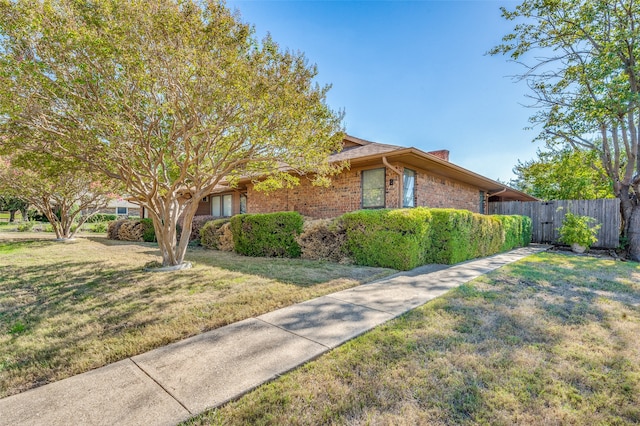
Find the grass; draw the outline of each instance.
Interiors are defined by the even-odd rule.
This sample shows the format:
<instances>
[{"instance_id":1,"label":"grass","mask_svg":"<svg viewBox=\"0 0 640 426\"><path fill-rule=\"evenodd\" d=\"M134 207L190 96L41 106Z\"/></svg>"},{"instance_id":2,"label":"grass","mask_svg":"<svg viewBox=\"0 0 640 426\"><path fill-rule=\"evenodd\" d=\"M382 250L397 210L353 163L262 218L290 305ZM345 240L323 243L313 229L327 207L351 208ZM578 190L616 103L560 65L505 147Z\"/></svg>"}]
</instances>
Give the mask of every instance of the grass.
<instances>
[{"instance_id":1,"label":"grass","mask_svg":"<svg viewBox=\"0 0 640 426\"><path fill-rule=\"evenodd\" d=\"M156 244L112 241L100 236L65 243L55 242L53 234L0 231L0 360L0 397L15 394L40 385L93 369L189 336L312 298L357 285L395 272L389 269L360 267L301 260L251 258L190 247L186 258L194 264L193 269L168 273L144 272L145 265L153 265L160 260Z\"/></svg>"},{"instance_id":2,"label":"grass","mask_svg":"<svg viewBox=\"0 0 640 426\"><path fill-rule=\"evenodd\" d=\"M343 345L322 357L220 408L191 419L187 424L253 425L362 424L382 425L411 424L484 424L498 425L561 424L596 424L621 425L640 424L640 264L543 252L494 271Z\"/></svg>"}]
</instances>

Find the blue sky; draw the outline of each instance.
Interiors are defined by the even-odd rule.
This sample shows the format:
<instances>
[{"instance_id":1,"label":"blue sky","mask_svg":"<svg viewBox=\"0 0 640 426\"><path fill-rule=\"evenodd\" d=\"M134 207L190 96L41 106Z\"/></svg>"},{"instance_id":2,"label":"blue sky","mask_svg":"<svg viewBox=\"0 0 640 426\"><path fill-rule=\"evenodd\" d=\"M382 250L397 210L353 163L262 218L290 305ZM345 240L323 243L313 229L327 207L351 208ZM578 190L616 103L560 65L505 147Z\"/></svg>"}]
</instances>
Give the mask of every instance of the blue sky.
<instances>
[{"instance_id":1,"label":"blue sky","mask_svg":"<svg viewBox=\"0 0 640 426\"><path fill-rule=\"evenodd\" d=\"M524 82L515 83L510 76L522 71L521 67L508 61L506 57L485 55L513 27L500 16L500 5L512 9L519 3L511 1L362 1L228 0L228 7L239 10L243 21L253 24L259 38L269 32L282 48L304 52L310 63L318 64L318 82L333 84L326 101L332 108L346 113L344 122L347 134L382 143L412 146L424 150L449 149L452 162L493 179L509 180L513 177L512 168L519 161L534 158L538 145L532 143L536 130L524 130L529 126L528 117L535 111L524 106L530 102L526 97L528 90Z\"/></svg>"}]
</instances>

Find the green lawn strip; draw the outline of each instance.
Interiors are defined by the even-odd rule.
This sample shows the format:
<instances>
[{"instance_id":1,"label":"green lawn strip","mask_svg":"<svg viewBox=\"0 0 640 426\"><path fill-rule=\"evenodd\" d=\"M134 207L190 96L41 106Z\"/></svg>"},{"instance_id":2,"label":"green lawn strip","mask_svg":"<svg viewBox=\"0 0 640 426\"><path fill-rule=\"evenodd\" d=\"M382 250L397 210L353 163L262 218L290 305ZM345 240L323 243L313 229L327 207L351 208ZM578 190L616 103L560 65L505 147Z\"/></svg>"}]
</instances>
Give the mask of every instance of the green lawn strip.
<instances>
[{"instance_id":1,"label":"green lawn strip","mask_svg":"<svg viewBox=\"0 0 640 426\"><path fill-rule=\"evenodd\" d=\"M189 249L187 259L195 265L192 269L168 273L148 273L143 268L158 262L159 255L156 244L112 241L100 237L80 238L73 242L55 242L53 234L0 232L0 373L0 398L108 364L193 335L312 298L354 286L396 272L388 269L360 267L301 260L254 258L196 248Z\"/></svg>"},{"instance_id":2,"label":"green lawn strip","mask_svg":"<svg viewBox=\"0 0 640 426\"><path fill-rule=\"evenodd\" d=\"M359 424L639 424L640 417L640 268L638 264L543 252L492 272L341 346L320 358L222 407L191 419L186 424L256 425Z\"/></svg>"}]
</instances>

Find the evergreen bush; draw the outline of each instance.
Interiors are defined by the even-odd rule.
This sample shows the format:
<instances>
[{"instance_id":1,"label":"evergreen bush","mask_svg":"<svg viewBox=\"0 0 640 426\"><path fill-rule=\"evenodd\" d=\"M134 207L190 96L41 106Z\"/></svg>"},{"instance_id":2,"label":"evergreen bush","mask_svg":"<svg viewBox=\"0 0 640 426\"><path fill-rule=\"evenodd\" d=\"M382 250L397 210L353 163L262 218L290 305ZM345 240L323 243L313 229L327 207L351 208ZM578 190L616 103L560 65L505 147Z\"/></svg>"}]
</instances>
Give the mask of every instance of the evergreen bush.
<instances>
[{"instance_id":1,"label":"evergreen bush","mask_svg":"<svg viewBox=\"0 0 640 426\"><path fill-rule=\"evenodd\" d=\"M303 231L303 217L297 212L280 212L265 214L244 214L233 216L230 221L235 249L237 253L249 256L282 257L300 257L301 250L296 238Z\"/></svg>"},{"instance_id":2,"label":"evergreen bush","mask_svg":"<svg viewBox=\"0 0 640 426\"><path fill-rule=\"evenodd\" d=\"M348 252L357 264L364 265L386 267L403 270L409 270L425 263L425 254L431 246L430 229L431 214L429 209L420 207L412 209L383 210L362 210L345 214L341 217L344 222L347 237L346 246Z\"/></svg>"}]
</instances>

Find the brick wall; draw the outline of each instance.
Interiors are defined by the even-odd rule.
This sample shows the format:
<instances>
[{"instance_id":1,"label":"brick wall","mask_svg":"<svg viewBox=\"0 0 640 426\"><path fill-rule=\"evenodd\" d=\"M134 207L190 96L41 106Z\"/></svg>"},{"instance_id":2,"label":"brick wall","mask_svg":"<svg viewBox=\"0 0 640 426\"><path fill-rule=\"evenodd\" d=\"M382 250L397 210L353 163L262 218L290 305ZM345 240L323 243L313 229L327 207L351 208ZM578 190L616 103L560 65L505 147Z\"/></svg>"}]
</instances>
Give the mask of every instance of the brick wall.
<instances>
[{"instance_id":1,"label":"brick wall","mask_svg":"<svg viewBox=\"0 0 640 426\"><path fill-rule=\"evenodd\" d=\"M348 170L333 178L331 187L327 188L314 187L307 179L301 178L299 186L291 189L285 189L268 193L259 192L253 189L253 185L249 184L247 190L247 213L268 213L280 211L297 211L306 216L316 218L326 218L335 217L361 208L361 169ZM418 171L416 182L416 205L420 206L465 209L475 212L479 210L479 192L478 188L465 184ZM394 171L386 169L386 196L385 203L387 208L398 208L400 195L399 177ZM394 184L390 185L390 179L394 179ZM402 169L401 165L393 164L398 168Z\"/></svg>"},{"instance_id":2,"label":"brick wall","mask_svg":"<svg viewBox=\"0 0 640 426\"><path fill-rule=\"evenodd\" d=\"M421 172L418 172L416 185L417 205L431 207L465 209L474 212L479 212L479 189L470 185Z\"/></svg>"}]
</instances>

